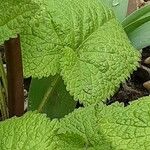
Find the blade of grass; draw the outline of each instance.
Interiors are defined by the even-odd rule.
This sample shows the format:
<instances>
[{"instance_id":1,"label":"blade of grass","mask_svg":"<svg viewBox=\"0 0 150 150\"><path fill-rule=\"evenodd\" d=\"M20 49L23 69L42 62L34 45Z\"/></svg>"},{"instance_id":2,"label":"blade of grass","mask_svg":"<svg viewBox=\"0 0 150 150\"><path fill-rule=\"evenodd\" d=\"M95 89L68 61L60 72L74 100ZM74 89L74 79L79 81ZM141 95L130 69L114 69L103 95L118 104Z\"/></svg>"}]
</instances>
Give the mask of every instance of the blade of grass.
<instances>
[{"instance_id":1,"label":"blade of grass","mask_svg":"<svg viewBox=\"0 0 150 150\"><path fill-rule=\"evenodd\" d=\"M38 108L38 111L41 112L44 106L44 104L45 106L47 102L49 97L53 94L53 90L54 91L56 86L60 79L60 76L56 75L48 89L43 98Z\"/></svg>"},{"instance_id":2,"label":"blade of grass","mask_svg":"<svg viewBox=\"0 0 150 150\"><path fill-rule=\"evenodd\" d=\"M148 16L146 17L141 19L134 22L133 22L124 28L124 29L126 32L128 34L135 30L139 27L145 23L148 23L146 22L150 21L150 16Z\"/></svg>"},{"instance_id":3,"label":"blade of grass","mask_svg":"<svg viewBox=\"0 0 150 150\"><path fill-rule=\"evenodd\" d=\"M131 41L133 45L136 49L141 50L141 49L150 45L150 29L149 31L150 27L150 21L146 23L137 28L133 31L129 33L128 32L128 36Z\"/></svg>"},{"instance_id":4,"label":"blade of grass","mask_svg":"<svg viewBox=\"0 0 150 150\"><path fill-rule=\"evenodd\" d=\"M128 25L138 20L146 15L147 18L147 12L150 16L150 5L147 5L135 11L131 14L126 17L122 22L122 25L125 29L127 25L128 26L130 26Z\"/></svg>"}]
</instances>

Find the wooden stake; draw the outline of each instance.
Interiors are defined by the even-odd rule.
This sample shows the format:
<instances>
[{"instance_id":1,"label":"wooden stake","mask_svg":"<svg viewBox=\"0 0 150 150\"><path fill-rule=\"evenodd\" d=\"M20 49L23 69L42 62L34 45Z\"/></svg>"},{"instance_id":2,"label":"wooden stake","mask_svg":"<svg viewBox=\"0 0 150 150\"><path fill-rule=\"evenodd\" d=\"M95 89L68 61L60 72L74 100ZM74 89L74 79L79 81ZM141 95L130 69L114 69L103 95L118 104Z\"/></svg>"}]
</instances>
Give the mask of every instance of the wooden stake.
<instances>
[{"instance_id":1,"label":"wooden stake","mask_svg":"<svg viewBox=\"0 0 150 150\"><path fill-rule=\"evenodd\" d=\"M12 38L5 42L4 47L5 45L5 51L7 66L7 70L8 88L8 103L9 113L9 117L16 116L22 116L24 113L24 101L23 84L23 70L22 63L21 50L19 34L17 38Z\"/></svg>"}]
</instances>

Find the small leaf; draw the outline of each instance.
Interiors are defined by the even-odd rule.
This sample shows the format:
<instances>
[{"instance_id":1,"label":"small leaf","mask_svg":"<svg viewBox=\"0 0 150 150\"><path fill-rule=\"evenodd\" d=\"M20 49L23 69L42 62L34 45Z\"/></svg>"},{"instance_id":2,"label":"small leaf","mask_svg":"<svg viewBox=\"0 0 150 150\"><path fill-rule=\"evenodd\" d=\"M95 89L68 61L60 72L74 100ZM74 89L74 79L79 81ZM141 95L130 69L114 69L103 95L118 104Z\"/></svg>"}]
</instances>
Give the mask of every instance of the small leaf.
<instances>
[{"instance_id":1,"label":"small leaf","mask_svg":"<svg viewBox=\"0 0 150 150\"><path fill-rule=\"evenodd\" d=\"M42 108L40 108L41 110L39 111L45 113L51 118L59 118L63 117L74 110L76 106L76 103L67 91L62 79L60 77L58 80L55 85L52 86L52 83L56 77L57 76L50 76L50 77L39 79L32 79L29 92L29 110L38 110L41 104L42 104ZM51 86L51 91L49 91ZM44 98L45 96L45 100ZM43 102L44 100L44 104Z\"/></svg>"},{"instance_id":2,"label":"small leaf","mask_svg":"<svg viewBox=\"0 0 150 150\"><path fill-rule=\"evenodd\" d=\"M60 150L71 150L69 149L78 150L86 149L95 150L130 150L145 149L149 149L150 145L149 141L150 137L150 116L149 114L150 110L150 97L144 97L134 102L127 107L124 107L119 104L114 104L110 106L106 106L102 103L97 106L91 106L77 110L67 116L61 120L60 124L60 128L58 131L59 142L60 146Z\"/></svg>"},{"instance_id":3,"label":"small leaf","mask_svg":"<svg viewBox=\"0 0 150 150\"><path fill-rule=\"evenodd\" d=\"M3 150L43 150L56 149L55 133L58 128L58 121L56 120L50 121L45 115L39 114L35 112L28 112L23 116L19 118L14 117L3 122L0 122L0 149Z\"/></svg>"},{"instance_id":4,"label":"small leaf","mask_svg":"<svg viewBox=\"0 0 150 150\"><path fill-rule=\"evenodd\" d=\"M96 139L97 135L97 119L95 115L95 111L93 106L88 106L88 107L83 109L81 108L80 108L67 116L63 119L60 120L60 127L58 131L59 143L59 149L62 150L79 150L88 149L92 148L95 143L94 144L95 139L96 141L100 139ZM101 141L98 142L101 143Z\"/></svg>"}]
</instances>

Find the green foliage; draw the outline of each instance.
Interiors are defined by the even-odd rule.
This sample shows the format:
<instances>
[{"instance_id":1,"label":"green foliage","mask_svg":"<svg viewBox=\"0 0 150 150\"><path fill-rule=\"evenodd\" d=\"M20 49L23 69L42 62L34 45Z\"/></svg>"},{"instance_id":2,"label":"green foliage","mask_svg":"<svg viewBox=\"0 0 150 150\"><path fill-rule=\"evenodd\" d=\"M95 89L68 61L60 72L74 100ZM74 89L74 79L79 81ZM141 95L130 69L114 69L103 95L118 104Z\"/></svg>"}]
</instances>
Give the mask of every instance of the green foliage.
<instances>
[{"instance_id":1,"label":"green foliage","mask_svg":"<svg viewBox=\"0 0 150 150\"><path fill-rule=\"evenodd\" d=\"M64 150L71 150L69 149L78 150L86 149L95 150L124 150L149 149L150 145L149 140L150 128L149 124L150 118L149 111L150 113L150 97L144 97L138 101L134 102L129 106L124 108L121 104L114 104L110 106L105 107L102 103L96 106L90 106L86 108L80 109L70 114L60 121L61 126L58 132L59 134L59 138L61 139L60 146Z\"/></svg>"},{"instance_id":2,"label":"green foliage","mask_svg":"<svg viewBox=\"0 0 150 150\"><path fill-rule=\"evenodd\" d=\"M60 76L57 75L53 76L55 77L51 76L47 78L37 79L32 79L29 95L29 106L28 110L37 110L43 113L46 113L48 117L53 118L59 118L63 117L74 110L76 106L76 103L70 95L69 92L66 91L66 88ZM55 86L53 86L53 80L54 82L56 78L57 80Z\"/></svg>"},{"instance_id":3,"label":"green foliage","mask_svg":"<svg viewBox=\"0 0 150 150\"><path fill-rule=\"evenodd\" d=\"M41 6L36 11L33 18L29 17L31 21L28 18L28 14L32 16L33 12L31 8L28 4L24 5L28 8L26 17L19 12L20 15L16 16L16 19L27 18L21 21L26 23L22 27L22 22L17 28L21 27L20 35L23 54L24 73L27 77L29 76L41 78L42 77L46 77L60 73L65 82L67 89L76 101L78 99L86 105L92 104L107 98L114 94L120 83L124 81L136 67L138 65L137 61L139 60L139 54L131 45L123 29L116 19L111 9L98 0L90 1L92 0L39 0L37 1L31 0L27 2L31 2L34 7ZM26 10L24 7L20 11L26 14ZM10 13L15 14L16 8ZM10 6L8 6L8 10L10 10ZM15 24L15 20L11 22ZM19 8L19 4L16 2Z\"/></svg>"},{"instance_id":4,"label":"green foliage","mask_svg":"<svg viewBox=\"0 0 150 150\"><path fill-rule=\"evenodd\" d=\"M24 70L25 77L33 76L41 79L33 79L30 89L30 110L38 109L38 111L47 113L50 118L60 118L74 109L75 103L70 95L74 96L74 100L80 100L87 107L76 110L60 120L56 119L50 120L43 115L36 112L29 112L19 118L15 117L0 123L0 149L7 150L30 150L46 150L50 149L63 150L81 150L85 149L92 150L126 150L149 149L150 145L148 140L150 132L149 125L150 118L149 114L150 110L150 97L145 97L125 108L118 104L114 104L110 106L106 107L101 101L106 99L113 95L118 88L120 83L126 80L137 67L140 55L131 44L126 34L121 25L117 20L113 12L109 6L104 4L104 1L96 0L25 0L21 1L17 0L1 1L0 17L6 8L6 14L0 18L0 44L10 37L15 37L18 33L20 34L23 58ZM139 28L143 28L149 19L149 13L146 6L145 10L141 10L125 19L122 24L128 35L132 39L137 36L140 32ZM127 1L119 1L119 5L115 2L113 6L118 9L117 14L123 6L127 5ZM123 20L126 10L119 18ZM70 94L65 90L65 84ZM135 29L130 35L131 29ZM132 38L132 33L136 34ZM37 87L40 83L41 87ZM62 79L58 76L61 75ZM69 105L69 107L64 106ZM106 3L111 1L109 0Z\"/></svg>"},{"instance_id":5,"label":"green foliage","mask_svg":"<svg viewBox=\"0 0 150 150\"><path fill-rule=\"evenodd\" d=\"M19 118L14 117L14 118L6 120L7 121L1 122L0 123L0 149L3 150L53 150L56 148L55 133L58 127L58 122L57 120L53 120L51 121L43 115L39 114L35 112L31 113L32 112L27 112L23 117Z\"/></svg>"},{"instance_id":6,"label":"green foliage","mask_svg":"<svg viewBox=\"0 0 150 150\"><path fill-rule=\"evenodd\" d=\"M122 24L126 32L130 32L134 30L141 25L147 22L148 21L150 21L150 5L146 5L146 6L142 8L137 10L128 16L123 20Z\"/></svg>"},{"instance_id":7,"label":"green foliage","mask_svg":"<svg viewBox=\"0 0 150 150\"><path fill-rule=\"evenodd\" d=\"M3 44L4 41L9 39L11 37L16 37L16 34L20 33L22 29L26 28L30 28L30 23L34 17L34 15L37 11L39 9L39 5L32 0L0 0L0 44Z\"/></svg>"},{"instance_id":8,"label":"green foliage","mask_svg":"<svg viewBox=\"0 0 150 150\"><path fill-rule=\"evenodd\" d=\"M0 148L4 150L18 150L22 149L27 150L31 149L40 150L49 150L47 149L55 150L81 150L85 149L90 150L120 150L120 149L124 150L149 149L150 145L149 140L150 136L150 129L149 125L150 117L149 113L150 111L150 97L144 97L138 101L134 102L129 106L124 108L121 104L115 104L106 107L103 103L96 105L92 105L88 107L79 109L74 111L64 118L59 121L55 119L51 121L41 114L28 112L27 114L20 118L13 118L0 123Z\"/></svg>"},{"instance_id":9,"label":"green foliage","mask_svg":"<svg viewBox=\"0 0 150 150\"><path fill-rule=\"evenodd\" d=\"M61 74L64 80L67 84L67 90L69 90L71 95L74 95L75 99L79 99L81 101L85 104L91 104L105 99L114 94L115 91L118 87L121 82L124 81L138 64L139 55L135 49L129 44L128 39L125 34L123 30L114 18L104 24L94 32L89 37L78 49L79 50L75 51L71 48L65 47L63 53L65 54L61 60L61 64L62 70ZM113 44L114 42L115 40L115 44ZM108 37L105 36L108 35Z\"/></svg>"},{"instance_id":10,"label":"green foliage","mask_svg":"<svg viewBox=\"0 0 150 150\"><path fill-rule=\"evenodd\" d=\"M49 1L44 1L44 4L42 4L41 9L42 12L35 17L35 21L32 25L32 31L22 31L26 33L21 33L22 41L23 52L24 70L26 76L41 77L45 76L49 76L50 74L54 75L62 70L60 67L60 60L63 56L63 50L66 46L75 50L73 51L78 51L77 49L83 44L84 47L84 41L98 29L103 23L112 18L112 11L104 7L96 0L92 1L88 0L80 0L82 1L74 0L59 0L55 1L51 0Z\"/></svg>"},{"instance_id":11,"label":"green foliage","mask_svg":"<svg viewBox=\"0 0 150 150\"><path fill-rule=\"evenodd\" d=\"M7 103L8 92L7 87L7 82L6 75L2 59L1 54L0 55L0 112L2 120L4 120L8 118L9 117Z\"/></svg>"},{"instance_id":12,"label":"green foliage","mask_svg":"<svg viewBox=\"0 0 150 150\"><path fill-rule=\"evenodd\" d=\"M136 48L140 50L141 49L145 47L150 45L150 33L149 29L150 23L150 5L146 5L146 6L136 11L130 15L126 18L124 20L122 23L123 26L125 30L128 35L128 36L132 43Z\"/></svg>"},{"instance_id":13,"label":"green foliage","mask_svg":"<svg viewBox=\"0 0 150 150\"><path fill-rule=\"evenodd\" d=\"M118 20L121 22L124 29L132 43L132 44L136 49L141 50L141 49L150 45L150 33L149 29L150 23L150 5L145 5L147 6L142 7L129 15L130 16L127 16L128 0L101 0L102 2L113 10Z\"/></svg>"},{"instance_id":14,"label":"green foliage","mask_svg":"<svg viewBox=\"0 0 150 150\"><path fill-rule=\"evenodd\" d=\"M124 81L136 67L138 65L139 55L130 44L128 39L120 24L116 20L111 10L96 0L93 1L89 0L81 0L83 1L71 0L55 1L51 0L48 4L47 0L41 7L42 11L41 15L35 16L39 19L36 19L32 26L32 30L24 30L21 34L21 39L23 51L24 72L26 76L39 77L54 75L57 73L61 73L70 94L74 96L75 100L79 100L85 104L88 105L110 97L118 87L120 83Z\"/></svg>"},{"instance_id":15,"label":"green foliage","mask_svg":"<svg viewBox=\"0 0 150 150\"><path fill-rule=\"evenodd\" d=\"M33 19L30 20L26 17L24 26L20 23L21 29L20 34L23 56L24 72L25 76L40 77L46 77L50 75L54 75L60 72L67 86L67 88L70 92L70 94L74 96L75 100L79 100L85 104L88 105L110 97L118 87L120 83L124 81L136 67L138 65L139 55L130 44L128 39L120 24L116 20L111 9L103 5L100 1L94 0L95 1L87 0L56 0L58 1L50 0L40 0L38 1L30 0L29 3L35 3L35 5L40 6L34 15ZM28 7L26 15L33 14L33 11L29 10L33 7L26 6ZM20 15L16 16L17 20L25 16ZM13 15L15 10L11 10ZM26 11L21 9L20 11L26 12Z\"/></svg>"}]
</instances>

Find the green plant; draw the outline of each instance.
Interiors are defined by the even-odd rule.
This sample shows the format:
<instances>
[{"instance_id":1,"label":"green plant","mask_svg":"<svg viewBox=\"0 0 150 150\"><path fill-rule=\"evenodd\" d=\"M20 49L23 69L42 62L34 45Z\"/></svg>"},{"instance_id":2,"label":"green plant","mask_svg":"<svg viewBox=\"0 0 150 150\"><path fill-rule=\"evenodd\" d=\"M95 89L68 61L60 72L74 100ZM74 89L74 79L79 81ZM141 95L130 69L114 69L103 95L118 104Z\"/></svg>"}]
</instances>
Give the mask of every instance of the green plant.
<instances>
[{"instance_id":1,"label":"green plant","mask_svg":"<svg viewBox=\"0 0 150 150\"><path fill-rule=\"evenodd\" d=\"M106 5L104 1L96 0L36 0L11 0L7 1L2 1L1 3L6 12L6 16L0 19L0 32L4 33L0 35L0 43L2 43L10 37L15 37L18 32L21 40L24 70L24 75L27 77L32 76L33 79L31 84L29 96L29 109L47 113L50 118L60 118L72 111L66 118L49 120L41 114L34 112L29 112L22 117L18 118L13 118L0 123L0 149L31 149L36 150L45 149L72 149L76 150L85 149L106 149L110 150L117 149L131 150L138 149L148 149L149 147L149 111L149 97L142 98L142 101L135 102L125 108L117 104L106 107L102 101L113 95L118 88L121 82L124 82L137 67L140 59L140 52L135 49L131 44L125 32L126 31L128 35L132 35L131 29L135 31L139 28L148 23L150 6L144 8L124 19L121 25L117 20L112 10ZM76 104L74 100L82 102L85 108L80 108L74 111ZM55 111L60 108L62 108L57 116ZM54 100L58 100L54 106L53 102ZM133 42L135 47L137 42ZM39 90L37 85L41 86ZM40 93L36 94L37 90ZM52 113L49 109L53 110Z\"/></svg>"},{"instance_id":2,"label":"green plant","mask_svg":"<svg viewBox=\"0 0 150 150\"><path fill-rule=\"evenodd\" d=\"M92 150L118 150L122 149L124 150L149 149L150 145L149 141L150 135L149 137L150 129L149 125L150 117L149 113L150 103L150 97L146 97L141 100L137 102L133 102L130 106L124 108L121 104L114 104L108 107L107 107L101 103L84 108L81 108L75 111L64 118L59 120L56 119L50 120L43 115L36 112L29 112L22 117L9 119L1 123L0 124L0 145L1 149L22 150L20 149L26 150L30 149L35 150L51 150L55 149L60 150L85 150L83 149Z\"/></svg>"},{"instance_id":3,"label":"green plant","mask_svg":"<svg viewBox=\"0 0 150 150\"><path fill-rule=\"evenodd\" d=\"M8 118L8 114L7 101L8 94L7 87L7 82L6 75L2 60L1 56L0 55L0 79L1 77L0 84L0 107L1 115L3 120Z\"/></svg>"}]
</instances>

